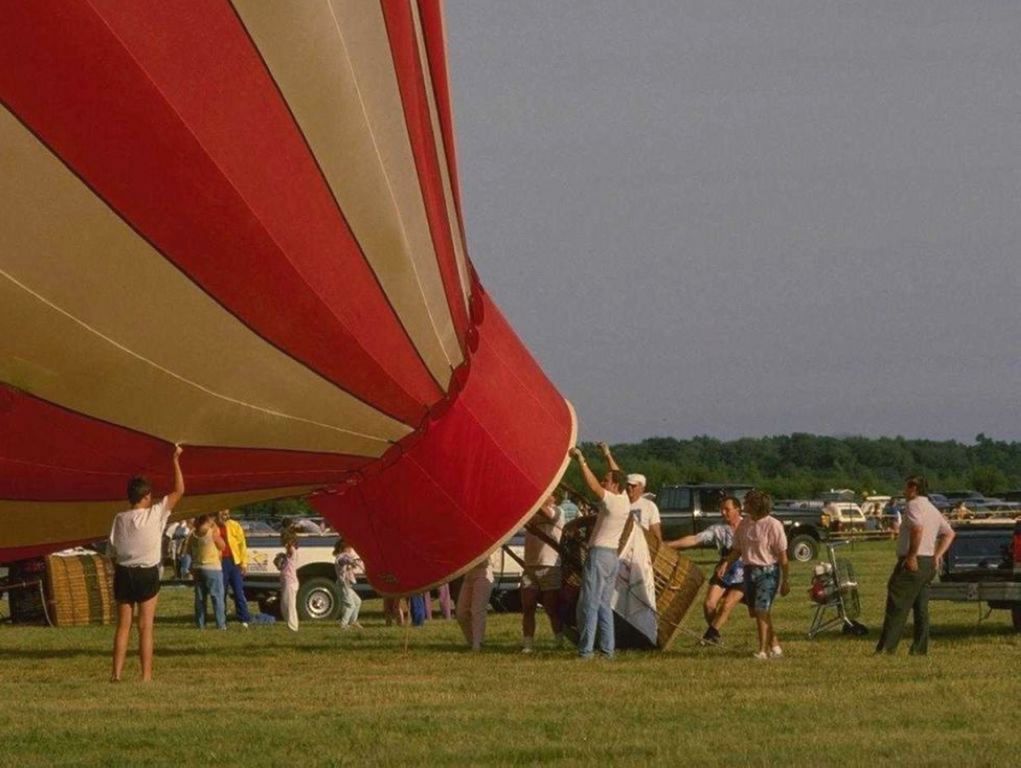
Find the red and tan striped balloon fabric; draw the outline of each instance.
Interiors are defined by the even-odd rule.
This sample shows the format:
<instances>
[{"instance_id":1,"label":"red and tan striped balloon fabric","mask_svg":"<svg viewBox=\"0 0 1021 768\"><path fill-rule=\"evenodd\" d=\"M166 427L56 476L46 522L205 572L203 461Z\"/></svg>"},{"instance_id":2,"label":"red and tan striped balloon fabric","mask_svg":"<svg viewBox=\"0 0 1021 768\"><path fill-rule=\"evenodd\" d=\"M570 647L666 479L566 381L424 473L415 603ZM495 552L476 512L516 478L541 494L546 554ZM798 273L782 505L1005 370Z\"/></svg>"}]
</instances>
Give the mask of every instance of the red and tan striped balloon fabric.
<instances>
[{"instance_id":1,"label":"red and tan striped balloon fabric","mask_svg":"<svg viewBox=\"0 0 1021 768\"><path fill-rule=\"evenodd\" d=\"M169 488L171 443L181 441L188 494L178 516L274 497L308 494L364 556L372 582L388 593L411 592L454 575L515 530L559 480L575 431L574 416L481 287L465 251L440 3L428 0L208 0L35 0L6 4L0 16L0 555L3 562L106 536L130 474L149 473L158 489Z\"/></svg>"}]
</instances>

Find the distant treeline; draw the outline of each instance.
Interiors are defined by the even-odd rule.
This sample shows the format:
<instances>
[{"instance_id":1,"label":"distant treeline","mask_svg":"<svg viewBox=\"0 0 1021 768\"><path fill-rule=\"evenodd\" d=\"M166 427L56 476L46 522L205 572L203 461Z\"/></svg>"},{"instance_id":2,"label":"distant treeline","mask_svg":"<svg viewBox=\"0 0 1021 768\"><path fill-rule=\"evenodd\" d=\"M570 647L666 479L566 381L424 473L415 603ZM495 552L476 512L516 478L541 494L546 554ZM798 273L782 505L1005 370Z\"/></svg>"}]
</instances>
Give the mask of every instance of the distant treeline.
<instances>
[{"instance_id":1,"label":"distant treeline","mask_svg":"<svg viewBox=\"0 0 1021 768\"><path fill-rule=\"evenodd\" d=\"M766 489L777 498L812 498L832 488L848 488L860 493L895 494L902 489L905 476L918 473L927 476L931 490L973 489L990 496L1021 487L1021 442L1000 442L979 434L973 446L953 441L914 440L902 438L828 437L797 433L791 435L723 441L705 436L682 440L664 437L650 438L635 444L610 445L614 455L623 470L645 474L652 492L664 484L710 482L747 483ZM583 485L577 465L573 461L564 481L580 490ZM583 444L583 449L597 471L603 466L595 444Z\"/></svg>"},{"instance_id":2,"label":"distant treeline","mask_svg":"<svg viewBox=\"0 0 1021 768\"><path fill-rule=\"evenodd\" d=\"M706 436L683 440L662 437L650 438L635 444L610 445L616 459L626 471L646 474L649 489L655 491L664 484L711 482L751 484L766 489L777 498L812 498L832 488L848 488L860 493L896 494L902 489L905 476L920 473L929 478L931 490L972 489L991 497L1010 489L1021 489L1021 443L994 441L979 433L973 446L953 441L916 440L901 438L828 437L797 433L791 435L723 441ZM249 505L243 511L255 517L316 514L304 499L289 499ZM581 491L584 487L576 462L572 462L563 480L571 487ZM597 473L604 467L596 445L590 443L581 445Z\"/></svg>"}]
</instances>

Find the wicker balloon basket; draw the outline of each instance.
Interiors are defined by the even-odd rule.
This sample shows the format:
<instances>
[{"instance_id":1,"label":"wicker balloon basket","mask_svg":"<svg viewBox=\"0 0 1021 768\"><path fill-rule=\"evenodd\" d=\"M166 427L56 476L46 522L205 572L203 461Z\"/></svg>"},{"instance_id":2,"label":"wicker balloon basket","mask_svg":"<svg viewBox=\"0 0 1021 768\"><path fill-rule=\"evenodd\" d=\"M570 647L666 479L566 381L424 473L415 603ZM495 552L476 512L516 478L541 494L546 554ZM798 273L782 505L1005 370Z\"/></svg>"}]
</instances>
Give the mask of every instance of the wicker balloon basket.
<instances>
[{"instance_id":1,"label":"wicker balloon basket","mask_svg":"<svg viewBox=\"0 0 1021 768\"><path fill-rule=\"evenodd\" d=\"M74 626L111 623L116 617L116 605L113 595L113 566L109 558L96 554L82 554L70 556L53 555L46 558L46 591L50 620L54 626Z\"/></svg>"},{"instance_id":2,"label":"wicker balloon basket","mask_svg":"<svg viewBox=\"0 0 1021 768\"><path fill-rule=\"evenodd\" d=\"M615 614L615 638L617 648L667 649L679 632L683 618L696 598L705 578L694 563L668 547L661 546L660 539L640 528L639 533L644 534L650 555L656 595L657 637L655 644L651 643L646 636L633 627L620 614ZM565 632L577 643L576 607L582 579L582 569L587 553L589 536L595 521L595 516L578 517L565 526L560 541L563 581L562 599L566 600L565 613ZM618 552L622 549L630 537L634 522L630 520L621 536Z\"/></svg>"}]
</instances>

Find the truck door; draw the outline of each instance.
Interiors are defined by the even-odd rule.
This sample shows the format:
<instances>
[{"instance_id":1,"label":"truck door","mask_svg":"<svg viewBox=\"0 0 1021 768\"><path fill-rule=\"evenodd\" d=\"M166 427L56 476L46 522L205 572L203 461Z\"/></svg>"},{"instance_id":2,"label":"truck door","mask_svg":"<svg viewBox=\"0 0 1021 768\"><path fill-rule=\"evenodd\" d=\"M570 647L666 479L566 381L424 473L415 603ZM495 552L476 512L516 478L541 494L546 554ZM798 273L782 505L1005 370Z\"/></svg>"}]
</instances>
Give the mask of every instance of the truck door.
<instances>
[{"instance_id":1,"label":"truck door","mask_svg":"<svg viewBox=\"0 0 1021 768\"><path fill-rule=\"evenodd\" d=\"M660 508L662 529L664 539L671 539L689 535L694 532L693 517L692 493L690 489L681 487L663 487L660 492L657 502Z\"/></svg>"}]
</instances>

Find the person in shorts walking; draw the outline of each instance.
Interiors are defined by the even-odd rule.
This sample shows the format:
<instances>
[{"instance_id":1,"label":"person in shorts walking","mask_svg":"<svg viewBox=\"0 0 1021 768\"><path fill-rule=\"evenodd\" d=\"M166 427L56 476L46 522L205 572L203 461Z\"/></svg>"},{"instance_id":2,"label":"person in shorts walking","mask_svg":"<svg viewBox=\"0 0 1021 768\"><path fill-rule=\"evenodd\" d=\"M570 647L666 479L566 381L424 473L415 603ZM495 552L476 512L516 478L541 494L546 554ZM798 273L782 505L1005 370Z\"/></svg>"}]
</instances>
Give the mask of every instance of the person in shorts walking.
<instances>
[{"instance_id":1,"label":"person in shorts walking","mask_svg":"<svg viewBox=\"0 0 1021 768\"><path fill-rule=\"evenodd\" d=\"M152 680L154 646L153 625L159 590L163 532L173 509L184 495L185 487L179 460L183 448L175 444L173 455L174 490L154 504L151 485L145 477L135 476L130 479L127 488L127 496L131 508L115 515L109 539L109 553L114 565L114 595L117 606L117 623L114 640L111 682L121 681L131 629L137 611L137 619L142 680L147 682Z\"/></svg>"},{"instance_id":2,"label":"person in shorts walking","mask_svg":"<svg viewBox=\"0 0 1021 768\"><path fill-rule=\"evenodd\" d=\"M744 562L745 593L750 615L756 619L759 649L753 654L756 659L780 658L783 652L773 626L771 611L777 592L785 597L789 592L789 567L787 551L788 545L782 522L772 515L772 499L767 493L753 488L743 499L746 516L737 527L734 536L734 545L726 559L717 566L715 574L718 579L724 579L729 569L739 558Z\"/></svg>"}]
</instances>

